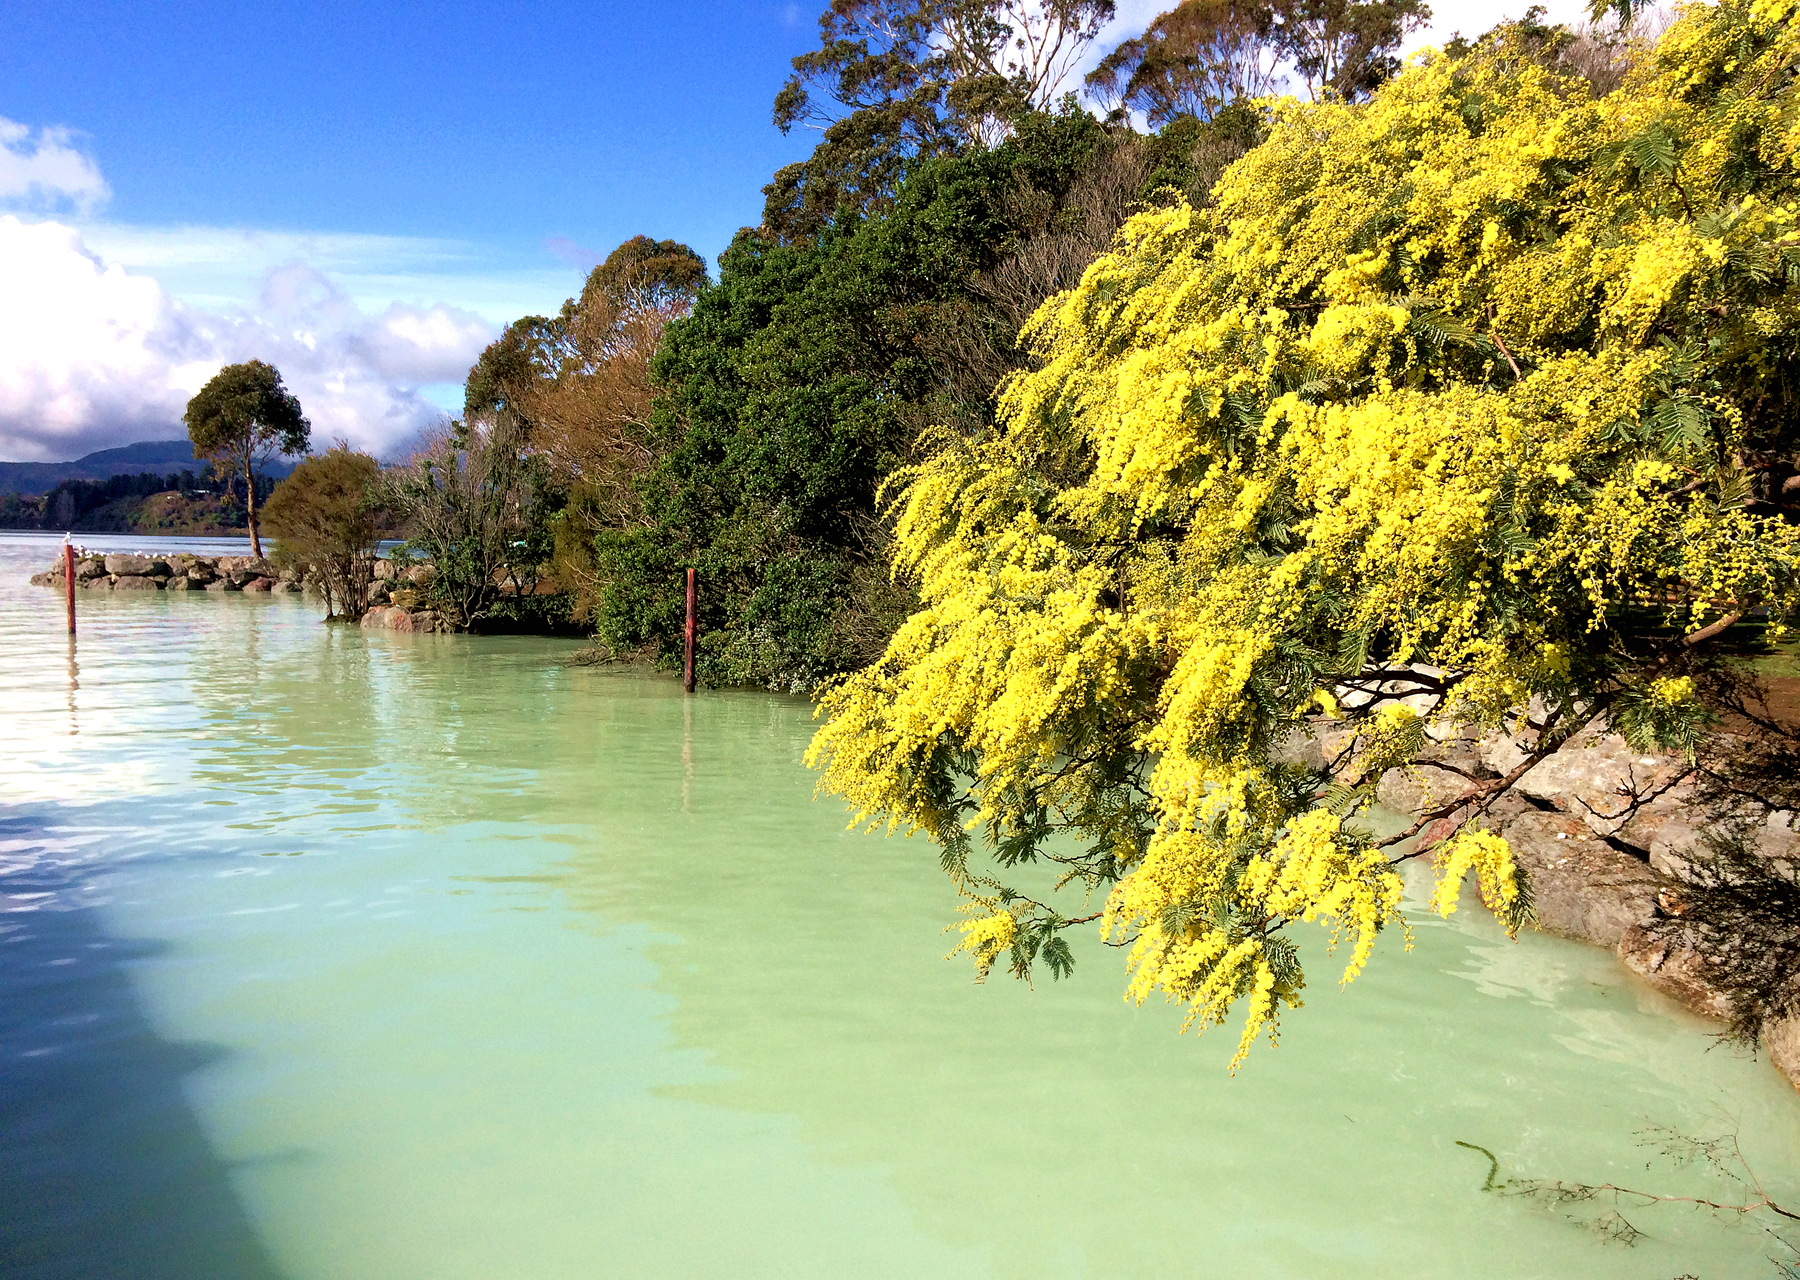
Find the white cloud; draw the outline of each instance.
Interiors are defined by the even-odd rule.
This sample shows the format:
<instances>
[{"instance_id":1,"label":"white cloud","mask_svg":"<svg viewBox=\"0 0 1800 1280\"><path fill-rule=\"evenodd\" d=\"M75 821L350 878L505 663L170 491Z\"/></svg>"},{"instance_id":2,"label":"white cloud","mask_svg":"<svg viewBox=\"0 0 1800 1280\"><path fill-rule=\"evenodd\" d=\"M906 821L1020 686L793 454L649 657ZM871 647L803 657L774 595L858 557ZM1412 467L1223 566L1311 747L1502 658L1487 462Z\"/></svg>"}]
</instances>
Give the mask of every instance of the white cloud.
<instances>
[{"instance_id":1,"label":"white cloud","mask_svg":"<svg viewBox=\"0 0 1800 1280\"><path fill-rule=\"evenodd\" d=\"M39 129L34 137L28 126L0 116L0 203L17 206L54 208L71 206L85 213L103 203L111 194L95 162L72 145L72 132L65 128L50 126Z\"/></svg>"},{"instance_id":2,"label":"white cloud","mask_svg":"<svg viewBox=\"0 0 1800 1280\"><path fill-rule=\"evenodd\" d=\"M259 357L279 368L313 423L313 438L320 447L339 437L378 453L411 436L440 411L420 392L425 385L459 382L495 328L473 312L445 305L390 302L383 309L365 309L326 273L309 264L291 263L264 271L259 292L251 302L208 311L173 299L158 280L107 260L89 248L81 231L62 222L0 218L0 458L65 459L100 447L182 435L180 416L188 398L224 364Z\"/></svg>"},{"instance_id":3,"label":"white cloud","mask_svg":"<svg viewBox=\"0 0 1800 1280\"><path fill-rule=\"evenodd\" d=\"M579 291L586 267L545 264L535 243L523 259L499 256L493 249L458 240L427 237L200 226L147 227L111 222L81 223L86 245L109 261L154 276L176 299L210 311L255 306L262 282L270 272L299 261L322 271L363 311L378 311L397 301L421 307L447 298L498 326L525 314L554 313L565 298Z\"/></svg>"},{"instance_id":4,"label":"white cloud","mask_svg":"<svg viewBox=\"0 0 1800 1280\"><path fill-rule=\"evenodd\" d=\"M1432 19L1428 25L1408 35L1401 52L1408 54L1426 46L1440 47L1457 34L1470 38L1484 34L1504 21L1520 19L1534 3L1545 10L1545 22L1576 26L1585 20L1588 6L1580 0L1438 0L1430 4Z\"/></svg>"}]
</instances>

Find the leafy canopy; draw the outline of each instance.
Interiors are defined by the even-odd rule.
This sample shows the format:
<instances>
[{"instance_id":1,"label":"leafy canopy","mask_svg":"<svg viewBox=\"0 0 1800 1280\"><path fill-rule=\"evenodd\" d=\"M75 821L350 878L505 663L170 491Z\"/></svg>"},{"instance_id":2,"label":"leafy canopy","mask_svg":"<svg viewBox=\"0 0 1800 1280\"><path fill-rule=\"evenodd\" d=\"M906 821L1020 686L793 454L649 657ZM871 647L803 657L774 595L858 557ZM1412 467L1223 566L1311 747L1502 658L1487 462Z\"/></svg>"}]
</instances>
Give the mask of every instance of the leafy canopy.
<instances>
[{"instance_id":1,"label":"leafy canopy","mask_svg":"<svg viewBox=\"0 0 1800 1280\"><path fill-rule=\"evenodd\" d=\"M1800 125L1794 92L1800 39L1795 0L1729 0L1689 8L1619 90L1603 98L1497 35L1460 58L1433 56L1360 105L1279 103L1269 139L1225 173L1209 210L1176 207L1135 217L1074 290L1044 305L1027 332L1043 363L1007 387L999 432L973 445L952 439L899 479L896 567L919 578L921 603L876 665L827 692L811 758L862 819L929 834L968 901L963 944L980 967L1070 963L1060 929L1088 919L1129 950L1130 998L1161 991L1204 1025L1244 1007L1238 1058L1299 999L1305 978L1287 927L1320 920L1348 947L1345 982L1363 967L1382 928L1401 921L1401 877L1366 820L1375 782L1457 726L1530 728L1538 743L1522 770L1603 714L1642 744L1687 745L1701 716L1690 671L1696 655L1734 620L1761 609L1777 633L1800 603L1800 539L1792 515L1800 325ZM1436 848L1441 912L1468 871L1510 929L1527 914L1508 846L1476 820L1519 770L1417 814L1463 824ZM1044 860L1104 900L1076 915L1006 884L1006 866ZM1329 726L1342 744L1319 770L1288 762L1290 738ZM970 866L979 842L999 863L992 874Z\"/></svg>"},{"instance_id":2,"label":"leafy canopy","mask_svg":"<svg viewBox=\"0 0 1800 1280\"><path fill-rule=\"evenodd\" d=\"M197 455L214 459L302 453L307 449L310 427L297 398L286 388L277 369L258 359L222 368L189 402L183 417Z\"/></svg>"},{"instance_id":3,"label":"leafy canopy","mask_svg":"<svg viewBox=\"0 0 1800 1280\"><path fill-rule=\"evenodd\" d=\"M720 280L700 293L691 317L671 323L653 369L664 388L643 441L656 462L638 483L645 518L597 534L593 567L600 638L619 650L655 646L666 660L680 652L683 567L700 570L701 679L803 690L876 658L912 602L884 573L886 531L877 516L877 490L891 470L913 459L920 428L934 419L982 430L991 422L996 381L1025 363L1016 341L1019 324L1103 250L1141 192L1189 180L1195 130L1181 131L1182 144L1110 134L1086 114L1033 114L998 148L928 162L902 184L893 208L880 218L845 217L808 242L787 242L763 232L742 233L722 258Z\"/></svg>"}]
</instances>

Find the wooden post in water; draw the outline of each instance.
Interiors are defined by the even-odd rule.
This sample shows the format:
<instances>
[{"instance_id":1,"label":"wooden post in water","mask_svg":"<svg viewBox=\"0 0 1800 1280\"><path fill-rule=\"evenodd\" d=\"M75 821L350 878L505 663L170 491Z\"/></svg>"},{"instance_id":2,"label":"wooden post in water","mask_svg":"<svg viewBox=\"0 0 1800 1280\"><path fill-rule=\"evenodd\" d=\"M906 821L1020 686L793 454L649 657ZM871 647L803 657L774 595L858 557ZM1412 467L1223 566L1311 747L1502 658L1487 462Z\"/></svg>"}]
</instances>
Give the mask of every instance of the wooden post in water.
<instances>
[{"instance_id":1,"label":"wooden post in water","mask_svg":"<svg viewBox=\"0 0 1800 1280\"><path fill-rule=\"evenodd\" d=\"M72 545L65 538L64 551L65 586L67 610L67 628L70 635L74 634L76 630L75 593L75 564Z\"/></svg>"},{"instance_id":2,"label":"wooden post in water","mask_svg":"<svg viewBox=\"0 0 1800 1280\"><path fill-rule=\"evenodd\" d=\"M693 569L688 570L688 634L684 635L680 649L680 686L693 694Z\"/></svg>"}]
</instances>

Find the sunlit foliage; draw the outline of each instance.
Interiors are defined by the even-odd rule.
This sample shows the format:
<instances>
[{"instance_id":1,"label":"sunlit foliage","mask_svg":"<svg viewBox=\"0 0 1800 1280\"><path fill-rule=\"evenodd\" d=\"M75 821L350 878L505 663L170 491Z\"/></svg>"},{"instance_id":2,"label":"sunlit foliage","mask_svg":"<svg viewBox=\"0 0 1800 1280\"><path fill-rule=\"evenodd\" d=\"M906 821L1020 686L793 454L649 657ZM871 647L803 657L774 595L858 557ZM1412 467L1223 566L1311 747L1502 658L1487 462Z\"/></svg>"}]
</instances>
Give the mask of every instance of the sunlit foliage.
<instances>
[{"instance_id":1,"label":"sunlit foliage","mask_svg":"<svg viewBox=\"0 0 1800 1280\"><path fill-rule=\"evenodd\" d=\"M1382 929L1402 922L1396 858L1420 832L1437 837L1438 910L1449 911L1466 872L1510 930L1528 910L1508 848L1479 819L1524 770L1605 714L1642 745L1686 746L1703 715L1686 671L1711 639L1754 612L1776 629L1795 611L1800 545L1792 515L1800 263L1795 77L1800 39L1794 0L1732 0L1690 10L1608 97L1499 33L1458 58L1427 58L1362 105L1278 103L1270 138L1226 173L1206 211L1183 206L1137 216L1075 289L1045 304L1027 330L1042 363L1004 392L1000 429L976 444L946 433L936 456L898 477L897 568L920 581L922 602L876 665L827 693L812 758L862 819L927 833L969 904L963 935L980 968L1070 964L1061 928L1090 919L1128 953L1132 999L1160 990L1202 1025L1244 1012L1238 1057L1300 997L1304 974L1287 926L1317 919L1345 944L1343 981L1357 975ZM1451 731L1508 725L1536 744L1516 771L1431 802L1406 831L1379 840L1367 820L1376 782ZM1091 896L1079 912L1020 892L1001 875L1024 861L1049 861ZM1295 764L1294 739L1328 730L1324 768ZM979 847L999 864L991 875L970 865Z\"/></svg>"}]
</instances>

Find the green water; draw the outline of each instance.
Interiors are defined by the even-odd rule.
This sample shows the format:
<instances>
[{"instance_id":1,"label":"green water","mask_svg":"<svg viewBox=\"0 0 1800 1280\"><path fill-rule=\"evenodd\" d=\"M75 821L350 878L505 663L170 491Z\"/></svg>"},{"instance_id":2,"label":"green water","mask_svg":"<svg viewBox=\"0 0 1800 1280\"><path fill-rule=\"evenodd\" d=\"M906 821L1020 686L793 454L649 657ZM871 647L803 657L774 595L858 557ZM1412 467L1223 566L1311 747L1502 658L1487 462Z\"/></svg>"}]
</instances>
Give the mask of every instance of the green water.
<instances>
[{"instance_id":1,"label":"green water","mask_svg":"<svg viewBox=\"0 0 1800 1280\"><path fill-rule=\"evenodd\" d=\"M1605 953L1536 936L1511 945L1473 911L1417 923L1413 953L1386 944L1363 980L1340 994L1322 963L1280 1046L1228 1078L1231 1036L1177 1037L1172 1010L1124 1006L1118 954L1089 944L1072 981L975 986L941 931L954 906L928 845L851 833L799 763L812 723L805 702L742 692L684 696L670 677L557 666L567 642L371 634L324 626L298 597L82 595L82 635L71 653L55 593L22 585L49 545L12 535L0 552L0 1276L341 1280L605 1277L1643 1277L1775 1276L1769 1237L1675 1208L1632 1213L1649 1238L1627 1250L1531 1202L1481 1193L1487 1162L1455 1140L1492 1147L1512 1173L1696 1188L1692 1175L1645 1171L1644 1125L1735 1127L1772 1191L1800 1200L1800 1098L1765 1065L1714 1048L1707 1029L1632 982Z\"/></svg>"}]
</instances>

